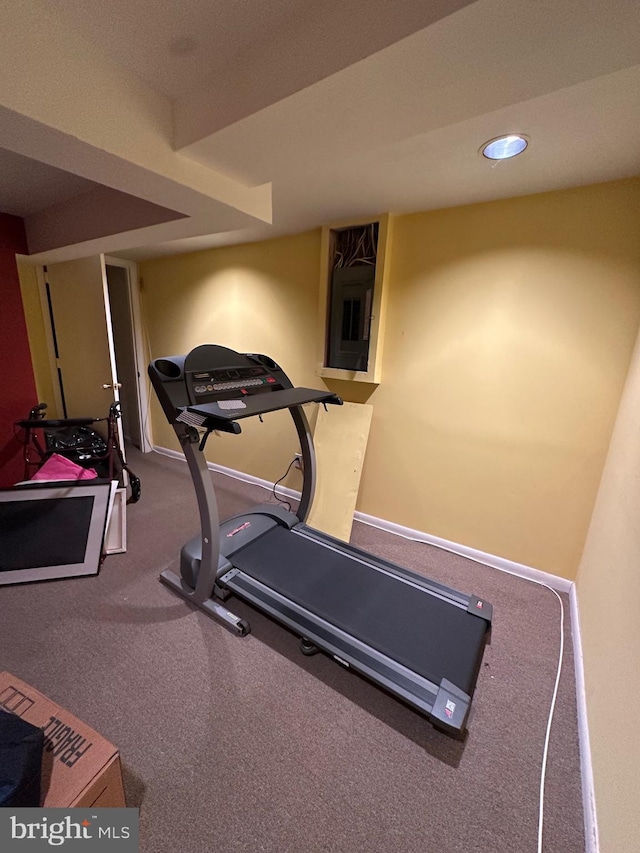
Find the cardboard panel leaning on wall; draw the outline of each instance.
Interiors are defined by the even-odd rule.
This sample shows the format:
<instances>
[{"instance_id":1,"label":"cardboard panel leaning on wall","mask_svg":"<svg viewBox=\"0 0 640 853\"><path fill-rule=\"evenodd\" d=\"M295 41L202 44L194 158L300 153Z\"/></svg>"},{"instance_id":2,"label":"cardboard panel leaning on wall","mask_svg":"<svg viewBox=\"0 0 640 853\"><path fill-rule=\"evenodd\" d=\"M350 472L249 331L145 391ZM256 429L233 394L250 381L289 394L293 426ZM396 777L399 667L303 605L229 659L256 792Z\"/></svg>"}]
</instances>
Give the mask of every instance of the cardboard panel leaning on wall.
<instances>
[{"instance_id":1,"label":"cardboard panel leaning on wall","mask_svg":"<svg viewBox=\"0 0 640 853\"><path fill-rule=\"evenodd\" d=\"M373 410L372 406L367 404L345 402L338 410L333 406L319 409L313 433L316 453L317 473L317 483L314 501L307 521L308 525L345 542L349 542L365 456Z\"/></svg>"},{"instance_id":2,"label":"cardboard panel leaning on wall","mask_svg":"<svg viewBox=\"0 0 640 853\"><path fill-rule=\"evenodd\" d=\"M575 576L640 318L640 179L637 179L396 218L383 381L375 395L373 423L358 507L365 512L570 579Z\"/></svg>"},{"instance_id":3,"label":"cardboard panel leaning on wall","mask_svg":"<svg viewBox=\"0 0 640 853\"><path fill-rule=\"evenodd\" d=\"M280 364L295 385L324 388L315 372L318 271L320 244L320 229L300 235L147 261L140 265L142 310L153 358L186 353L200 344L214 343L242 352L263 352ZM207 444L208 460L273 481L281 477L299 447L291 418L286 411L266 415L262 424L256 417L242 422L242 436L212 435ZM152 393L151 415L154 445L179 449L175 435ZM299 474L292 472L286 484L300 488Z\"/></svg>"},{"instance_id":4,"label":"cardboard panel leaning on wall","mask_svg":"<svg viewBox=\"0 0 640 853\"><path fill-rule=\"evenodd\" d=\"M15 255L19 253L26 253L27 247L23 221L18 217L0 213L0 300L2 305L0 337L0 368L2 372L2 393L0 397L0 487L7 487L22 479L23 471L22 448L14 433L14 422L27 416L31 407L37 402L37 398Z\"/></svg>"}]
</instances>

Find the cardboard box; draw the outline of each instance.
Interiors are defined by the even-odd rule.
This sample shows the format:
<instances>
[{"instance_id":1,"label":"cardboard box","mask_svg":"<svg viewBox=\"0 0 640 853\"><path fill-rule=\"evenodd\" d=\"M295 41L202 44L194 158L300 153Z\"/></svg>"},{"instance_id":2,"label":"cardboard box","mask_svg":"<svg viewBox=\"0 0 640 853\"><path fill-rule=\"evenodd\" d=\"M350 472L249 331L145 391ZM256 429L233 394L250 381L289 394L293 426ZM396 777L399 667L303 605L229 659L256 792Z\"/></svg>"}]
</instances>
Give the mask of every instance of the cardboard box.
<instances>
[{"instance_id":1,"label":"cardboard box","mask_svg":"<svg viewBox=\"0 0 640 853\"><path fill-rule=\"evenodd\" d=\"M7 672L0 672L0 707L13 713L43 730L45 737L42 771L41 807L126 807L119 753L117 748L76 717L29 685Z\"/></svg>"}]
</instances>

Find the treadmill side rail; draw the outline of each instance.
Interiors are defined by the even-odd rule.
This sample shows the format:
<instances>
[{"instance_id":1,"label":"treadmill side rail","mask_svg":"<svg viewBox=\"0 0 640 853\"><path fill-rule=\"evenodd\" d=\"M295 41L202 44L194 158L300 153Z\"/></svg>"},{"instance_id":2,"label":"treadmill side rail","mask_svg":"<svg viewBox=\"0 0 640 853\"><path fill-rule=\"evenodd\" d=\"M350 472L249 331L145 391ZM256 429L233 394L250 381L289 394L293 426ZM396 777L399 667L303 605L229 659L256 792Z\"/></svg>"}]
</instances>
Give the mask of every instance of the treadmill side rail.
<instances>
[{"instance_id":1,"label":"treadmill side rail","mask_svg":"<svg viewBox=\"0 0 640 853\"><path fill-rule=\"evenodd\" d=\"M488 626L491 626L493 613L493 608L491 604L484 599L481 599L475 595L471 595L469 600L468 611L470 613L484 619L488 624Z\"/></svg>"},{"instance_id":2,"label":"treadmill side rail","mask_svg":"<svg viewBox=\"0 0 640 853\"><path fill-rule=\"evenodd\" d=\"M448 733L456 734L464 731L471 702L471 698L447 679L443 678L440 685L430 716L430 721L438 728L444 729Z\"/></svg>"},{"instance_id":3,"label":"treadmill side rail","mask_svg":"<svg viewBox=\"0 0 640 853\"><path fill-rule=\"evenodd\" d=\"M323 532L314 529L305 524L297 525L294 532L298 535L314 540L350 557L358 559L374 568L381 570L420 587L458 607L478 615L477 611L470 608L472 600L481 601L475 596L470 596L376 555L367 552L349 543L345 543ZM491 610L491 606L484 600L484 606L487 611Z\"/></svg>"}]
</instances>

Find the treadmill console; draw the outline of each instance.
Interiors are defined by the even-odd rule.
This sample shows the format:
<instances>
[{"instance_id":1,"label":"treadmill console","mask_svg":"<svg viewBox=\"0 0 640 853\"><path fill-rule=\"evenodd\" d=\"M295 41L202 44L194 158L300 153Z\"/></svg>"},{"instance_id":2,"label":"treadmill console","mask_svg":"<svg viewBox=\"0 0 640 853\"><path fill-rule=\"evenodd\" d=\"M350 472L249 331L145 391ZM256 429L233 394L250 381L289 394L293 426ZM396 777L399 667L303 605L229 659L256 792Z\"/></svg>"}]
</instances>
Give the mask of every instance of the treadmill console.
<instances>
[{"instance_id":1,"label":"treadmill console","mask_svg":"<svg viewBox=\"0 0 640 853\"><path fill-rule=\"evenodd\" d=\"M313 389L295 388L282 368L268 356L251 353L242 354L228 348L217 345L200 345L186 355L157 358L149 365L149 376L169 422L175 426L179 423L204 430L222 430L236 433L241 430L236 420L285 408L291 409L309 402L317 402L341 404L341 400L331 392Z\"/></svg>"},{"instance_id":2,"label":"treadmill console","mask_svg":"<svg viewBox=\"0 0 640 853\"><path fill-rule=\"evenodd\" d=\"M186 380L191 404L199 404L237 397L241 398L247 396L276 390L280 390L284 387L281 377L277 377L263 365L239 366L224 369L187 371Z\"/></svg>"}]
</instances>

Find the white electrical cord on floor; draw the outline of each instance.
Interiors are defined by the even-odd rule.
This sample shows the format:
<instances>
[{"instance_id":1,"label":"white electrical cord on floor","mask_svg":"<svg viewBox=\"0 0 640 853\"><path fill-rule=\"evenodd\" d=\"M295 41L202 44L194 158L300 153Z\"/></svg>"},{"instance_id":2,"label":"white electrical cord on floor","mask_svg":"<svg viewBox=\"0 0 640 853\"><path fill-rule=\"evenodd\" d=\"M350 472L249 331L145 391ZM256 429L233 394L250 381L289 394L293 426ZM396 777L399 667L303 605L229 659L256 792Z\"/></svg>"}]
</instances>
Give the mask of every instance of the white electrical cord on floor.
<instances>
[{"instance_id":1,"label":"white electrical cord on floor","mask_svg":"<svg viewBox=\"0 0 640 853\"><path fill-rule=\"evenodd\" d=\"M544 793L546 768L551 728L555 707L562 667L564 647L564 606L562 600L556 590L546 584L536 581L531 581L545 587L554 593L560 604L560 647L558 665L547 726L544 746L540 785L539 817L538 826L538 853L542 853L543 818L544 808Z\"/></svg>"},{"instance_id":2,"label":"white electrical cord on floor","mask_svg":"<svg viewBox=\"0 0 640 853\"><path fill-rule=\"evenodd\" d=\"M556 596L560 605L560 645L557 671L545 736L540 783L538 833L537 853L542 853L545 778L551 728L556 703L557 695L562 668L564 649L564 605L561 598L556 591L546 583L530 578L525 578L503 569L499 569L522 579L546 588ZM410 541L431 546L457 555L482 565L487 565L479 559L464 555L442 545L417 538L407 536L394 531L384 530L384 532L388 532ZM379 529L383 529L373 524L357 519L353 519L361 523Z\"/></svg>"}]
</instances>

